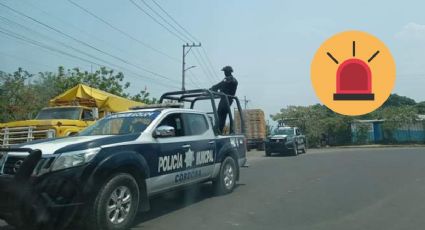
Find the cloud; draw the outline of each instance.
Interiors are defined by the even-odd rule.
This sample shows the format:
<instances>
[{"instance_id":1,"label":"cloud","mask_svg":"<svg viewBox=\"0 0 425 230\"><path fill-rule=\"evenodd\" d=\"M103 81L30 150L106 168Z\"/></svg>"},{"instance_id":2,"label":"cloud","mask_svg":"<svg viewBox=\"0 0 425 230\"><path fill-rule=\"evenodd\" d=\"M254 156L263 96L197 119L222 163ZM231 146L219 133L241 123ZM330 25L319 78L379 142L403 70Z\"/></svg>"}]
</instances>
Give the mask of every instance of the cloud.
<instances>
[{"instance_id":1,"label":"cloud","mask_svg":"<svg viewBox=\"0 0 425 230\"><path fill-rule=\"evenodd\" d=\"M402 30L398 32L395 36L395 37L397 40L406 41L425 41L425 25L416 23L414 22L410 22L403 27Z\"/></svg>"}]
</instances>

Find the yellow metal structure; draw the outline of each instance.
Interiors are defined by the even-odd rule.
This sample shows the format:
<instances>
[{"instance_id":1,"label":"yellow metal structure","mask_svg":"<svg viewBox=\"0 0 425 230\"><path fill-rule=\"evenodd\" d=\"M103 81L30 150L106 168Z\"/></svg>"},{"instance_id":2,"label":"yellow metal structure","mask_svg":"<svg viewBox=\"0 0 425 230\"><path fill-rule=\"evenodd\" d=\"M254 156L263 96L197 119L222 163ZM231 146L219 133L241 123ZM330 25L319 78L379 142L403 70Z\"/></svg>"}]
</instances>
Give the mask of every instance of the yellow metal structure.
<instances>
[{"instance_id":1,"label":"yellow metal structure","mask_svg":"<svg viewBox=\"0 0 425 230\"><path fill-rule=\"evenodd\" d=\"M99 108L99 111L104 111L113 113L127 110L132 107L143 106L144 104L111 94L104 91L87 86L82 84L78 84L78 85L50 100L50 106L71 105L74 103L85 106L90 107L95 107Z\"/></svg>"},{"instance_id":2,"label":"yellow metal structure","mask_svg":"<svg viewBox=\"0 0 425 230\"><path fill-rule=\"evenodd\" d=\"M98 117L102 117L110 113L125 111L132 107L143 106L144 104L111 94L82 84L79 84L49 101L50 107L42 109L36 119L32 120L15 121L6 123L0 123L0 146L6 147L14 144L18 144L40 139L62 137L76 134L95 122L94 110ZM72 112L72 116L69 115L68 111Z\"/></svg>"}]
</instances>

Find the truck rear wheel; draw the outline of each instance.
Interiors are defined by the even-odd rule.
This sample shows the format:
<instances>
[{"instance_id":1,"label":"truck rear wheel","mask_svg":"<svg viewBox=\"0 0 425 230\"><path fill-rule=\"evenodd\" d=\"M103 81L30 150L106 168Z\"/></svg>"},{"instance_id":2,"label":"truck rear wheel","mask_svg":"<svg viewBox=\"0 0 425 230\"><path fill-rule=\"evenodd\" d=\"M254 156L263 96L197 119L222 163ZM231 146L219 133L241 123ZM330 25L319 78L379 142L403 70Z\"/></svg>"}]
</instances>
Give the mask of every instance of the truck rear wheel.
<instances>
[{"instance_id":1,"label":"truck rear wheel","mask_svg":"<svg viewBox=\"0 0 425 230\"><path fill-rule=\"evenodd\" d=\"M137 213L140 196L137 181L130 175L125 173L121 173L115 175L102 186L96 197L90 212L90 217L87 221L88 229L103 229L114 230L129 229Z\"/></svg>"},{"instance_id":2,"label":"truck rear wheel","mask_svg":"<svg viewBox=\"0 0 425 230\"><path fill-rule=\"evenodd\" d=\"M232 157L228 156L223 161L221 166L220 171L217 177L213 182L213 188L216 194L226 194L232 192L236 184L237 172L235 160Z\"/></svg>"}]
</instances>

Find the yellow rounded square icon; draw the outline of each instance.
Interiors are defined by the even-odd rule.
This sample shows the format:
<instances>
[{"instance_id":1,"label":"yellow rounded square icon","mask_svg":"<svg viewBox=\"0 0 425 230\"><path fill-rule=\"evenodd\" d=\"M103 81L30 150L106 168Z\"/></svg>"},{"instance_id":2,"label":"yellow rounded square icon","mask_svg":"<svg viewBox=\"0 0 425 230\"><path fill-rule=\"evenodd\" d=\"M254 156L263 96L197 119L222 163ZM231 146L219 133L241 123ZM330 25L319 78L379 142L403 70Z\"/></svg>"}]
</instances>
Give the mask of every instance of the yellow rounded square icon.
<instances>
[{"instance_id":1,"label":"yellow rounded square icon","mask_svg":"<svg viewBox=\"0 0 425 230\"><path fill-rule=\"evenodd\" d=\"M388 98L394 86L395 80L396 68L394 60L389 50L384 43L374 36L368 33L360 31L346 31L335 35L324 42L319 48L314 56L311 66L311 80L315 91L322 103L335 112L345 115L349 115L353 116L367 114L379 108Z\"/></svg>"}]
</instances>

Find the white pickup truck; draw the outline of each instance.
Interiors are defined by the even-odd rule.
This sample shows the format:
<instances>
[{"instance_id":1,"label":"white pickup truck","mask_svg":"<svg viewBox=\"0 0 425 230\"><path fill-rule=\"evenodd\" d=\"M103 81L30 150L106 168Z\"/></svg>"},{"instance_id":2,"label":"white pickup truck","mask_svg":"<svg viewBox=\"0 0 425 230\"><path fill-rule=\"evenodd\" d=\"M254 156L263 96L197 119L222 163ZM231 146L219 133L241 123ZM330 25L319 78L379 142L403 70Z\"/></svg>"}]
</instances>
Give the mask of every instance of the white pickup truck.
<instances>
[{"instance_id":1,"label":"white pickup truck","mask_svg":"<svg viewBox=\"0 0 425 230\"><path fill-rule=\"evenodd\" d=\"M164 95L162 99L173 100L177 94L177 101L194 101L190 110L167 105L153 106L146 108L135 108L129 111L108 115L76 136L57 139L50 139L27 143L7 149L0 149L0 218L5 219L9 224L26 229L36 228L41 229L62 229L75 220L84 220L83 224L92 229L126 229L131 227L134 218L138 211L145 211L149 209L149 197L164 192L191 184L212 181L212 189L221 194L232 192L239 178L239 168L246 163L246 141L244 136L235 134L222 135L217 131L214 119L210 119L210 114L192 109L197 100L212 100L213 116L217 117L214 99L223 95L206 90L192 90L194 91L171 92ZM239 105L237 98L233 98Z\"/></svg>"}]
</instances>

